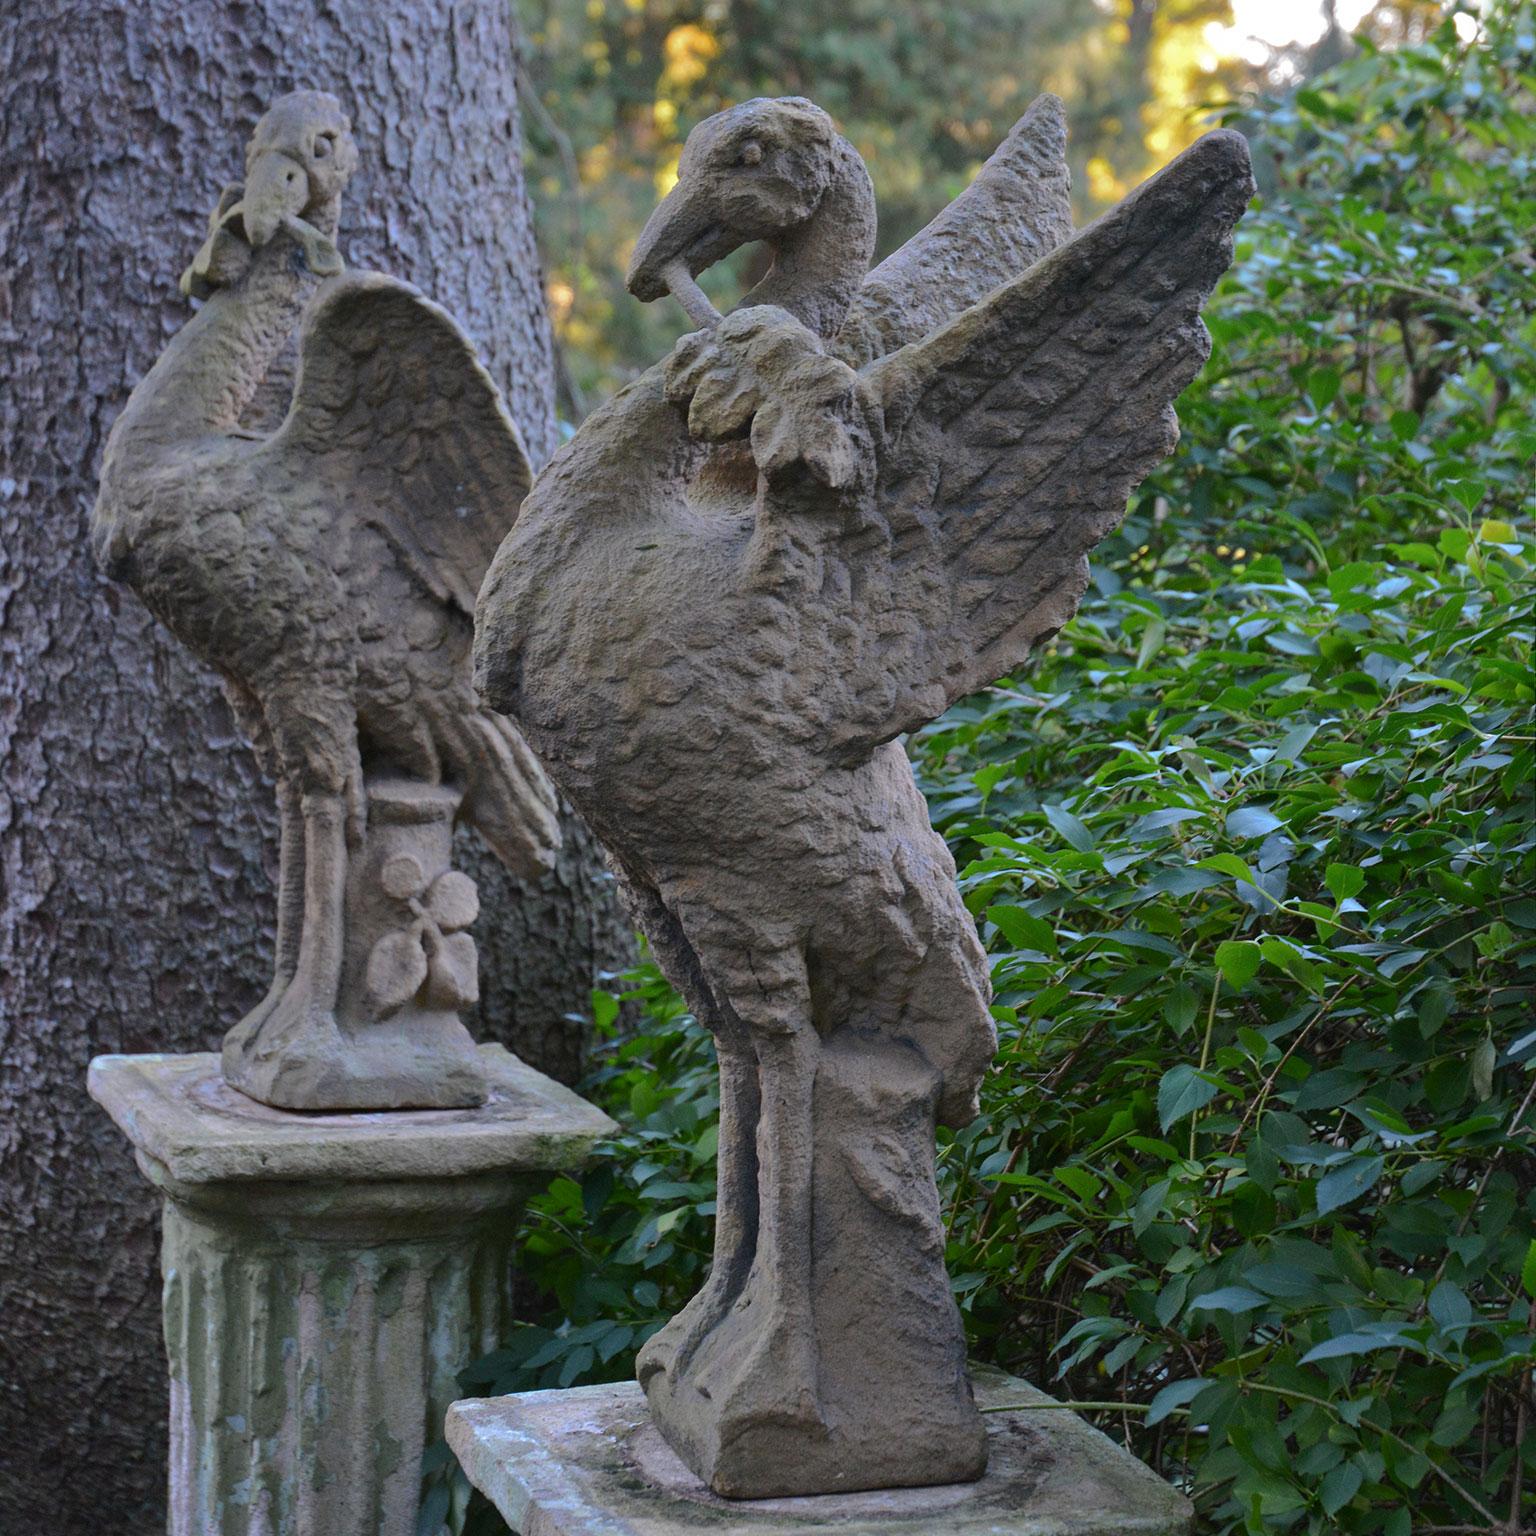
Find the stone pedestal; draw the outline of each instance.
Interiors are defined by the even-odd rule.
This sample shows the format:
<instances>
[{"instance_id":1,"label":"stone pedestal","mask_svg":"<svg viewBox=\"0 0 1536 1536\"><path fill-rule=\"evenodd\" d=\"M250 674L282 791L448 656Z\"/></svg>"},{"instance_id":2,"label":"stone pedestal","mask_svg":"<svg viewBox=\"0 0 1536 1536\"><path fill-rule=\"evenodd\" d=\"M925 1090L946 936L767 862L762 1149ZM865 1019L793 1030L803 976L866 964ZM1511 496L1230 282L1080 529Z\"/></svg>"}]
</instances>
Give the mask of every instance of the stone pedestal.
<instances>
[{"instance_id":1,"label":"stone pedestal","mask_svg":"<svg viewBox=\"0 0 1536 1536\"><path fill-rule=\"evenodd\" d=\"M479 1048L490 1097L474 1109L314 1115L270 1109L227 1087L215 1055L102 1057L90 1064L89 1089L134 1145L139 1167L164 1196L164 1326L170 1373L170 1536L414 1536L423 1448L438 1437L457 1371L504 1336L518 1207L557 1170L579 1166L612 1125L605 1115L496 1045Z\"/></svg>"},{"instance_id":2,"label":"stone pedestal","mask_svg":"<svg viewBox=\"0 0 1536 1536\"><path fill-rule=\"evenodd\" d=\"M447 1412L447 1437L465 1471L520 1536L894 1536L1188 1536L1194 1511L1184 1498L1123 1449L1020 1379L981 1369L974 1376L975 1395L988 1430L988 1468L980 1481L923 1488L775 1499L729 1500L712 1493L660 1439L639 1386L626 1383L457 1402Z\"/></svg>"}]
</instances>

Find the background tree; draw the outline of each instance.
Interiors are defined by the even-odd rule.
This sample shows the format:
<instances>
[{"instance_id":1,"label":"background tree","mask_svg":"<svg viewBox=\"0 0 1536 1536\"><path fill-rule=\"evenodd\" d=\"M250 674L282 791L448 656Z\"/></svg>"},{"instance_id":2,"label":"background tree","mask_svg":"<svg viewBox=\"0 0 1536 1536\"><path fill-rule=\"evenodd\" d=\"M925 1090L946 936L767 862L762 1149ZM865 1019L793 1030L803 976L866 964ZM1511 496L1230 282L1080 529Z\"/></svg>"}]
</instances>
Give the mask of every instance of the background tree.
<instances>
[{"instance_id":1,"label":"background tree","mask_svg":"<svg viewBox=\"0 0 1536 1536\"><path fill-rule=\"evenodd\" d=\"M985 0L957 7L948 0L855 0L831 9L815 0L528 0L522 9L530 36L527 88L530 169L564 363L565 402L571 415L654 358L676 334L677 318L664 304L645 310L626 297L621 283L629 249L657 195L669 189L686 132L700 119L751 95L806 94L830 111L870 164L880 206L879 256L897 247L962 190L1035 93L1053 89L1069 104L1071 161L1083 211L1097 211L1189 143L1198 130L1192 107L1229 98L1250 67L1223 57L1206 42L1207 25L1231 20L1231 0ZM718 295L732 294L762 254L747 251L705 280Z\"/></svg>"},{"instance_id":2,"label":"background tree","mask_svg":"<svg viewBox=\"0 0 1536 1536\"><path fill-rule=\"evenodd\" d=\"M264 990L271 939L272 801L215 685L125 592L94 571L84 534L100 450L116 409L187 313L175 285L224 181L237 177L249 127L274 96L298 86L336 89L352 114L364 161L343 209L343 249L354 266L376 266L410 279L453 309L484 352L538 458L553 444L550 338L521 172L512 21L505 6L378 0L96 4L19 0L0 19L0 342L6 361L0 393L0 1205L0 1528L87 1531L107 1512L122 1529L152 1530L163 1510L165 1390L160 1333L154 1204L120 1137L84 1095L85 1064L94 1053L208 1050ZM471 858L487 912L479 927L485 998L476 1028L567 1077L578 1069L580 1031L562 1017L587 1010L593 971L626 946L590 847L579 829L557 872L535 890L516 890L488 857Z\"/></svg>"}]
</instances>

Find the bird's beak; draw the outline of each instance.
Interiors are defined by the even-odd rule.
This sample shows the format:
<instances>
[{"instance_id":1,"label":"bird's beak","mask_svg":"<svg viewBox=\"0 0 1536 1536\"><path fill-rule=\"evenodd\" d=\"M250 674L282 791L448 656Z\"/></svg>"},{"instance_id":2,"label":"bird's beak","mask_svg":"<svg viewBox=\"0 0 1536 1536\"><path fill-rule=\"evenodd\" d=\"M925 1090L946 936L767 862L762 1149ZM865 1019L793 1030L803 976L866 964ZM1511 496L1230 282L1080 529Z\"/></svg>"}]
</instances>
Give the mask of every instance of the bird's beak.
<instances>
[{"instance_id":1,"label":"bird's beak","mask_svg":"<svg viewBox=\"0 0 1536 1536\"><path fill-rule=\"evenodd\" d=\"M625 281L631 294L646 303L674 290L669 271L674 277L681 265L691 279L744 243L715 218L710 199L695 179L686 177L678 182L653 212L637 242Z\"/></svg>"},{"instance_id":2,"label":"bird's beak","mask_svg":"<svg viewBox=\"0 0 1536 1536\"><path fill-rule=\"evenodd\" d=\"M269 244L288 219L296 219L302 214L310 199L309 179L304 167L291 157L279 150L263 150L248 166L241 203L241 210L247 240L254 249Z\"/></svg>"}]
</instances>

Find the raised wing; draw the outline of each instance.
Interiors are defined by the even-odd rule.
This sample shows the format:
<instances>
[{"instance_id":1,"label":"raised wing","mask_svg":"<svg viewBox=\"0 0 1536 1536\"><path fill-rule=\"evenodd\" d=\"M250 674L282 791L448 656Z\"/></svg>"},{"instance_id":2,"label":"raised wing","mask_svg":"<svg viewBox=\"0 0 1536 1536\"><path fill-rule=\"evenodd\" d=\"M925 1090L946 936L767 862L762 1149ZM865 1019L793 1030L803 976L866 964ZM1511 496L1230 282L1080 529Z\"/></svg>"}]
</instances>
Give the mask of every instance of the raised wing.
<instances>
[{"instance_id":1,"label":"raised wing","mask_svg":"<svg viewBox=\"0 0 1536 1536\"><path fill-rule=\"evenodd\" d=\"M1178 440L1173 402L1202 366L1210 347L1199 309L1231 259L1232 231L1254 191L1246 142L1224 130L1207 136L1074 239L930 337L869 367L862 379L882 440L878 446L877 521L885 526L875 570L867 525L845 536L845 562L862 591L861 648L843 684L851 693L832 725L836 751L856 753L934 718L953 701L1014 669L1073 614L1087 583L1086 553L1122 520L1130 492Z\"/></svg>"},{"instance_id":2,"label":"raised wing","mask_svg":"<svg viewBox=\"0 0 1536 1536\"><path fill-rule=\"evenodd\" d=\"M1036 98L964 192L917 234L866 276L834 344L837 356L857 368L924 337L1042 258L1071 235L1070 175L1066 161L1067 134L1064 107L1057 96L1046 94Z\"/></svg>"},{"instance_id":3,"label":"raised wing","mask_svg":"<svg viewBox=\"0 0 1536 1536\"><path fill-rule=\"evenodd\" d=\"M479 584L531 484L532 472L524 445L494 383L452 317L410 285L374 272L343 274L324 285L305 314L294 398L288 416L262 452L303 460L339 490L347 512L379 529L417 580L441 602L452 604L472 619Z\"/></svg>"}]
</instances>

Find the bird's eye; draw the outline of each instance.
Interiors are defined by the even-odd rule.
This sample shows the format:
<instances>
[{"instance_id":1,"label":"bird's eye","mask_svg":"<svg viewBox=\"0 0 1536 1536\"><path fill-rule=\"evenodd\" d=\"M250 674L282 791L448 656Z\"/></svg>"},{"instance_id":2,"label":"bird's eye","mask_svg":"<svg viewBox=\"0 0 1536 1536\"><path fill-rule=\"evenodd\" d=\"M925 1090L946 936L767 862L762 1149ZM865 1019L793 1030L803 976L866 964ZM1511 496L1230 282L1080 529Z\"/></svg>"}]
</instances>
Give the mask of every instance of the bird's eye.
<instances>
[{"instance_id":1,"label":"bird's eye","mask_svg":"<svg viewBox=\"0 0 1536 1536\"><path fill-rule=\"evenodd\" d=\"M312 154L315 159L323 159L329 157L334 147L335 141L334 134L324 133L317 136L313 145Z\"/></svg>"},{"instance_id":2,"label":"bird's eye","mask_svg":"<svg viewBox=\"0 0 1536 1536\"><path fill-rule=\"evenodd\" d=\"M737 164L744 166L754 166L760 164L763 158L763 149L760 143L748 140L739 150Z\"/></svg>"}]
</instances>

